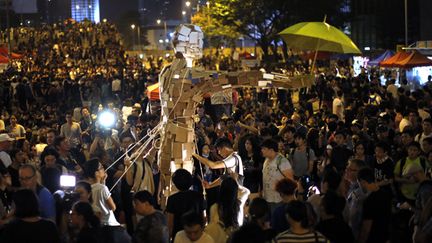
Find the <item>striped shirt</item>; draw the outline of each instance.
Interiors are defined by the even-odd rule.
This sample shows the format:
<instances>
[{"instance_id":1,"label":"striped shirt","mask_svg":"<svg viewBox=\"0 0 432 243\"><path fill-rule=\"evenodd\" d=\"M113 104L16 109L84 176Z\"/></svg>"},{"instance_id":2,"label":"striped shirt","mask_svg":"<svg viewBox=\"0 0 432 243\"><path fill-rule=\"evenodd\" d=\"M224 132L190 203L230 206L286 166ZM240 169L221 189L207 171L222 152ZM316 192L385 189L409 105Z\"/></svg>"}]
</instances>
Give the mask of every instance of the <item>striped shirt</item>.
<instances>
[{"instance_id":1,"label":"striped shirt","mask_svg":"<svg viewBox=\"0 0 432 243\"><path fill-rule=\"evenodd\" d=\"M311 231L305 234L295 234L290 230L286 230L278 235L274 238L273 243L328 243L329 241L320 233L315 231Z\"/></svg>"}]
</instances>

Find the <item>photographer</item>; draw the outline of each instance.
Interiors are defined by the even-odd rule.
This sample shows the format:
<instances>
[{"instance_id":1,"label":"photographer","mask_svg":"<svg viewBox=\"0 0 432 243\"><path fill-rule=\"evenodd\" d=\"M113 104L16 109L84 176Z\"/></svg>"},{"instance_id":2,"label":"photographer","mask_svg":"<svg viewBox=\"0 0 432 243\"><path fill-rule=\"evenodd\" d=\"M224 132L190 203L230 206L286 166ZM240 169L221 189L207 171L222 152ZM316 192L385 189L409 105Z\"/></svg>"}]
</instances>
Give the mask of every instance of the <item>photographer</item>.
<instances>
[{"instance_id":1,"label":"photographer","mask_svg":"<svg viewBox=\"0 0 432 243\"><path fill-rule=\"evenodd\" d=\"M95 135L95 138L92 143L89 151L90 157L94 157L91 155L97 154L99 149L100 150L105 151L109 154L110 158L114 157L115 152L120 148L120 142L118 136L118 132L114 129L98 129Z\"/></svg>"}]
</instances>

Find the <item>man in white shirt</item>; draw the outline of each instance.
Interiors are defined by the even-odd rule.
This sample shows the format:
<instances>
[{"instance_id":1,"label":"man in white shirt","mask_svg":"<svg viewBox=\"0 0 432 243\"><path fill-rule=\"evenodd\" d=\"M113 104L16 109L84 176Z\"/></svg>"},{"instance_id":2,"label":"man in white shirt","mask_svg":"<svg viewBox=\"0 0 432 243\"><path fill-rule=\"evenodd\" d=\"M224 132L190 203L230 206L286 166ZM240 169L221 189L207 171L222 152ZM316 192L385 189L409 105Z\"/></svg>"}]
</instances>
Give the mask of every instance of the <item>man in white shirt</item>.
<instances>
[{"instance_id":1,"label":"man in white shirt","mask_svg":"<svg viewBox=\"0 0 432 243\"><path fill-rule=\"evenodd\" d=\"M280 180L284 178L288 178L293 179L294 171L293 173L292 167L288 159L281 155L278 151L278 143L271 139L269 139L264 141L261 145L261 150L262 154L265 159L262 172L263 172L263 182L262 197L269 203L272 213L282 200L282 199L278 192L276 192L275 187L276 183Z\"/></svg>"},{"instance_id":2,"label":"man in white shirt","mask_svg":"<svg viewBox=\"0 0 432 243\"><path fill-rule=\"evenodd\" d=\"M218 139L215 146L217 150L219 155L221 155L224 159L221 161L214 162L197 154L193 154L193 158L194 157L201 162L212 169L225 169L225 173L230 174L235 178L240 185L242 185L243 179L243 166L241 158L233 149L231 141L227 138L222 137ZM212 183L214 187L215 186L220 185L220 179L218 179Z\"/></svg>"},{"instance_id":3,"label":"man in white shirt","mask_svg":"<svg viewBox=\"0 0 432 243\"><path fill-rule=\"evenodd\" d=\"M186 213L182 217L182 219L184 230L178 232L175 238L174 243L215 243L211 236L204 232L205 222L203 216L195 212L191 211Z\"/></svg>"},{"instance_id":4,"label":"man in white shirt","mask_svg":"<svg viewBox=\"0 0 432 243\"><path fill-rule=\"evenodd\" d=\"M387 87L386 91L387 93L391 93L393 98L397 101L399 98L398 93L398 89L396 85L395 84L396 80L392 79L391 81L390 79L390 83Z\"/></svg>"},{"instance_id":5,"label":"man in white shirt","mask_svg":"<svg viewBox=\"0 0 432 243\"><path fill-rule=\"evenodd\" d=\"M339 120L344 121L344 107L342 99L343 92L340 90L338 90L337 93L337 97L334 98L332 106L332 113L338 116Z\"/></svg>"}]
</instances>

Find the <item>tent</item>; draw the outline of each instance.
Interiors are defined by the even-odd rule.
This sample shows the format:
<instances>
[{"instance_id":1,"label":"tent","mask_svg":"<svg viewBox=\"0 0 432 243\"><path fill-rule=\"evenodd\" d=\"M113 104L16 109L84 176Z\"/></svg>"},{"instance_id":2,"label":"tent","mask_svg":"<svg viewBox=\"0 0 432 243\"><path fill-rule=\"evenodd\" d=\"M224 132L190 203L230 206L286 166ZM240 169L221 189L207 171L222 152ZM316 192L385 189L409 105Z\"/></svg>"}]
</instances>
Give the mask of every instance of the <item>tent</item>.
<instances>
[{"instance_id":1,"label":"tent","mask_svg":"<svg viewBox=\"0 0 432 243\"><path fill-rule=\"evenodd\" d=\"M385 52L373 60L368 62L368 65L371 66L377 66L381 63L380 62L384 61L388 59L395 54L394 52L390 50L386 50Z\"/></svg>"},{"instance_id":2,"label":"tent","mask_svg":"<svg viewBox=\"0 0 432 243\"><path fill-rule=\"evenodd\" d=\"M7 58L8 56L8 48L6 47L0 47L0 56L3 56ZM12 52L11 53L11 58L14 59L19 59L23 57L23 55Z\"/></svg>"},{"instance_id":3,"label":"tent","mask_svg":"<svg viewBox=\"0 0 432 243\"><path fill-rule=\"evenodd\" d=\"M159 89L159 83L156 83L147 87L147 94L150 101L158 101L160 100Z\"/></svg>"},{"instance_id":4,"label":"tent","mask_svg":"<svg viewBox=\"0 0 432 243\"><path fill-rule=\"evenodd\" d=\"M7 63L9 62L9 59L8 58L1 55L0 56L0 64Z\"/></svg>"},{"instance_id":5,"label":"tent","mask_svg":"<svg viewBox=\"0 0 432 243\"><path fill-rule=\"evenodd\" d=\"M424 66L432 66L432 60L431 60L417 51L413 51L409 56L402 60L396 62L395 65L396 65L401 68L410 68Z\"/></svg>"},{"instance_id":6,"label":"tent","mask_svg":"<svg viewBox=\"0 0 432 243\"><path fill-rule=\"evenodd\" d=\"M399 61L403 60L409 56L410 54L410 53L402 51L401 52L397 52L396 54L389 58L385 60L380 62L379 65L379 66L384 67L398 67L395 63Z\"/></svg>"}]
</instances>

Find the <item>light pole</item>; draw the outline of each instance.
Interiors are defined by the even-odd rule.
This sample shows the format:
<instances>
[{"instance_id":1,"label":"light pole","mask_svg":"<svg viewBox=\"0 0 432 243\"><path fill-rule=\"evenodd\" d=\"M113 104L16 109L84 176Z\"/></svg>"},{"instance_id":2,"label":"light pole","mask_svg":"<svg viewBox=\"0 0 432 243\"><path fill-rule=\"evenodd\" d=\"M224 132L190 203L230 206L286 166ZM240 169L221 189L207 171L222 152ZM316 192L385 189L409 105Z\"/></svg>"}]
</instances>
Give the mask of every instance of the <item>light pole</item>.
<instances>
[{"instance_id":1,"label":"light pole","mask_svg":"<svg viewBox=\"0 0 432 243\"><path fill-rule=\"evenodd\" d=\"M133 43L132 48L134 51L135 47L135 32L134 31L136 27L135 24L133 24L130 26L132 30L133 35L132 33Z\"/></svg>"},{"instance_id":2,"label":"light pole","mask_svg":"<svg viewBox=\"0 0 432 243\"><path fill-rule=\"evenodd\" d=\"M189 14L189 22L192 23L192 9L190 8L191 4L191 3L190 1L186 1L185 4L188 10Z\"/></svg>"},{"instance_id":3,"label":"light pole","mask_svg":"<svg viewBox=\"0 0 432 243\"><path fill-rule=\"evenodd\" d=\"M165 40L165 43L169 43L166 41L168 40L167 37L168 39L167 30L167 24L165 20L163 21L164 27L164 36L163 40ZM158 25L159 25L163 22L159 19L156 20L158 21L156 21Z\"/></svg>"},{"instance_id":4,"label":"light pole","mask_svg":"<svg viewBox=\"0 0 432 243\"><path fill-rule=\"evenodd\" d=\"M405 47L409 46L408 45L408 0L404 0L404 4L405 20Z\"/></svg>"}]
</instances>

